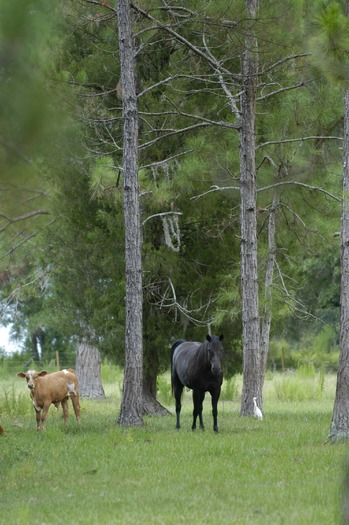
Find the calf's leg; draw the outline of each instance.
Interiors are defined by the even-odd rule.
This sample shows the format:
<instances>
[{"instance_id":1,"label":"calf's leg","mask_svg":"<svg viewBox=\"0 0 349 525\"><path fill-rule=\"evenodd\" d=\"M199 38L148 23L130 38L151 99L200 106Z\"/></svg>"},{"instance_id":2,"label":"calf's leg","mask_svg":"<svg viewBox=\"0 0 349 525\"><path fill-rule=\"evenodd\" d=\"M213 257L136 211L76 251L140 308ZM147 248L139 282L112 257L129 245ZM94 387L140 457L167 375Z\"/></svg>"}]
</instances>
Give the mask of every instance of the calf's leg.
<instances>
[{"instance_id":1,"label":"calf's leg","mask_svg":"<svg viewBox=\"0 0 349 525\"><path fill-rule=\"evenodd\" d=\"M66 425L69 416L68 399L69 398L64 398L61 402L63 411L64 425Z\"/></svg>"},{"instance_id":2,"label":"calf's leg","mask_svg":"<svg viewBox=\"0 0 349 525\"><path fill-rule=\"evenodd\" d=\"M70 395L71 398L74 410L76 416L76 420L79 425L80 422L80 411L79 396L77 395Z\"/></svg>"},{"instance_id":3,"label":"calf's leg","mask_svg":"<svg viewBox=\"0 0 349 525\"><path fill-rule=\"evenodd\" d=\"M41 409L38 408L34 406L36 418L36 423L37 427L36 428L38 432L40 430L41 422Z\"/></svg>"},{"instance_id":4,"label":"calf's leg","mask_svg":"<svg viewBox=\"0 0 349 525\"><path fill-rule=\"evenodd\" d=\"M47 416L51 403L52 402L49 402L44 404L41 414L41 427L43 431L45 428L46 420Z\"/></svg>"}]
</instances>

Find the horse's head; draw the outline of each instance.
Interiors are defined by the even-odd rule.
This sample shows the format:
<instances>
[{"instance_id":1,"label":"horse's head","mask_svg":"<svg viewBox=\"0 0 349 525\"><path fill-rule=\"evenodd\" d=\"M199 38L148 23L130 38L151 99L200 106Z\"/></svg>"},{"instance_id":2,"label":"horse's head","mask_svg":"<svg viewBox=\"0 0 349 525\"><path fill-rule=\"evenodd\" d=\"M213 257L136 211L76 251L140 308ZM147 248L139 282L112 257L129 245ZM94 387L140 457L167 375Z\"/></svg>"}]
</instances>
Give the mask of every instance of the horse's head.
<instances>
[{"instance_id":1,"label":"horse's head","mask_svg":"<svg viewBox=\"0 0 349 525\"><path fill-rule=\"evenodd\" d=\"M223 335L219 336L221 337L207 335L206 339L208 343L207 347L208 351L208 355L209 361L211 368L211 372L215 375L222 374L221 361L224 351L222 344L223 339Z\"/></svg>"}]
</instances>

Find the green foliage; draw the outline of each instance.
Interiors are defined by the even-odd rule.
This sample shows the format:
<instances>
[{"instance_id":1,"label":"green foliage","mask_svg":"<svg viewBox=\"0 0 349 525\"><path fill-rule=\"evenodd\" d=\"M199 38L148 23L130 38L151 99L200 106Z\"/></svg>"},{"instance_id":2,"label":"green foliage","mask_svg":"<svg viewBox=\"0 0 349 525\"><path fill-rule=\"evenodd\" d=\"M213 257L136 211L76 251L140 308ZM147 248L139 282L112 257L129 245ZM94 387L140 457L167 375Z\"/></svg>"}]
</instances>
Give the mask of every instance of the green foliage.
<instances>
[{"instance_id":1,"label":"green foliage","mask_svg":"<svg viewBox=\"0 0 349 525\"><path fill-rule=\"evenodd\" d=\"M9 3L1 0L0 39L0 82L2 86L0 97L0 170L1 174L0 199L1 216L0 221L1 242L0 249L0 270L5 272L6 280L5 285L19 288L27 282L33 281L32 266L28 263L37 249L36 238L37 232L47 223L48 207L46 177L56 147L63 139L62 127L66 124L61 103L57 101L57 92L60 82L56 82L54 62L55 50L59 44L59 31L55 19L56 7L49 6L41 0L34 0L29 4L22 0L15 0ZM7 289L2 289L2 296L7 296Z\"/></svg>"},{"instance_id":2,"label":"green foliage","mask_svg":"<svg viewBox=\"0 0 349 525\"><path fill-rule=\"evenodd\" d=\"M4 390L0 395L0 417L2 418L10 416L11 417L19 417L28 416L33 410L33 406L28 393L17 392L17 389L13 386L8 390Z\"/></svg>"},{"instance_id":3,"label":"green foliage","mask_svg":"<svg viewBox=\"0 0 349 525\"><path fill-rule=\"evenodd\" d=\"M337 245L321 251L315 256L309 257L301 263L298 269L298 276L300 284L298 295L300 299L310 310L314 315L321 316L326 322L330 321L332 312L333 322L338 316L340 289L340 267L339 252L337 248L338 244Z\"/></svg>"},{"instance_id":4,"label":"green foliage","mask_svg":"<svg viewBox=\"0 0 349 525\"><path fill-rule=\"evenodd\" d=\"M272 370L285 370L289 369L293 370L298 369L303 366L308 366L317 370L326 370L326 372L336 372L338 367L339 351L337 339L338 335L330 326L324 326L316 335L308 329L306 336L302 338L296 343L291 344L286 339L272 339L270 342L270 347L268 359L268 368Z\"/></svg>"},{"instance_id":5,"label":"green foliage","mask_svg":"<svg viewBox=\"0 0 349 525\"><path fill-rule=\"evenodd\" d=\"M169 344L175 336L203 340L208 322L215 333L224 333L226 354L224 366L227 378L241 369L240 226L239 209L239 137L230 103L210 64L139 16L134 19L137 36L137 87L139 94L140 169L139 173L142 213L144 296L144 344L145 370L148 375L161 373L169 367ZM52 33L53 46L40 45L39 61L43 68L33 68L39 79L55 86L63 103L56 105L62 114L70 113L75 124L68 136L53 125L49 136L59 139L53 153L34 160L50 190L50 223L37 239L32 253L20 269L28 281L35 274L35 285L20 290L16 324L30 335L39 326L43 326L48 336L49 357L57 346L66 345L71 358L75 341L88 329L95 333L95 343L112 362L122 365L124 349L124 237L121 158L122 152L122 122L117 45L117 20L109 8L98 3L62 2L59 30L51 31L45 23L42 33L25 26L25 6L18 0L6 8L12 17L19 4L21 16L12 21L22 43L25 31L36 33L29 55L34 56L39 43ZM262 307L263 284L268 253L268 212L276 190L279 195L276 241L277 269L274 274L272 329L275 337L270 357L276 367L294 367L302 358L292 350L297 343L306 341L305 349L319 357L325 342L304 340L310 324L294 320L301 303L303 310L335 327L338 308L338 244L332 235L338 230L340 205L309 187L319 186L340 195L340 152L337 142L296 140L303 137L341 133L341 89L314 79L314 67L304 55L308 38L316 30L311 20L319 2L280 1L263 2L256 24L260 53L260 85L256 125L257 153L259 272ZM153 0L146 5L165 24L173 23L182 36L202 48L202 35L217 60L232 73L223 77L238 102L242 41L252 21L246 18L244 2L213 2L192 2L190 8L166 10ZM345 22L336 7L324 12L322 40L331 39L328 53L336 53L336 61L346 54ZM179 213L177 251L168 244L162 214ZM27 63L17 78L27 80L33 62ZM47 14L47 6L33 22L36 29ZM24 89L32 96L30 83L17 84L20 95ZM4 293L11 295L13 275L6 276L10 284ZM282 358L282 336L290 340ZM38 106L47 99L34 97ZM49 111L52 122L61 122ZM319 327L310 332L315 338ZM46 116L40 124L46 129ZM209 120L220 125L207 126Z\"/></svg>"},{"instance_id":6,"label":"green foliage","mask_svg":"<svg viewBox=\"0 0 349 525\"><path fill-rule=\"evenodd\" d=\"M239 390L239 386L236 379L236 375L228 379L224 379L222 387L220 399L223 401L233 401L237 400L240 393Z\"/></svg>"},{"instance_id":7,"label":"green foliage","mask_svg":"<svg viewBox=\"0 0 349 525\"><path fill-rule=\"evenodd\" d=\"M111 364L105 359L101 365L101 377L102 383L110 383L112 384L117 383L122 384L123 372L123 370L119 367L114 364Z\"/></svg>"},{"instance_id":8,"label":"green foliage","mask_svg":"<svg viewBox=\"0 0 349 525\"><path fill-rule=\"evenodd\" d=\"M313 365L301 365L294 373L289 373L275 381L274 386L277 398L282 401L288 401L292 402L299 401L322 400L324 393L324 376L323 369L318 372L316 372Z\"/></svg>"},{"instance_id":9,"label":"green foliage","mask_svg":"<svg viewBox=\"0 0 349 525\"><path fill-rule=\"evenodd\" d=\"M340 2L332 1L324 4L318 17L319 33L310 40L310 48L312 55L312 61L326 77L337 82L348 83L349 77L348 61L349 53L349 21Z\"/></svg>"},{"instance_id":10,"label":"green foliage","mask_svg":"<svg viewBox=\"0 0 349 525\"><path fill-rule=\"evenodd\" d=\"M294 352L298 365L307 364L311 364L318 368L325 367L327 371L336 371L338 366L339 349L338 334L331 326L325 326L316 334L308 333L302 340L297 350Z\"/></svg>"},{"instance_id":11,"label":"green foliage","mask_svg":"<svg viewBox=\"0 0 349 525\"><path fill-rule=\"evenodd\" d=\"M159 375L157 379L157 398L159 402L163 405L168 406L170 406L174 403L173 398L171 386L171 381L168 375Z\"/></svg>"},{"instance_id":12,"label":"green foliage","mask_svg":"<svg viewBox=\"0 0 349 525\"><path fill-rule=\"evenodd\" d=\"M271 339L268 357L268 364L269 368L276 370L282 370L285 368L294 368L297 366L297 362L293 352L289 343L285 340L280 338L281 339Z\"/></svg>"},{"instance_id":13,"label":"green foliage","mask_svg":"<svg viewBox=\"0 0 349 525\"><path fill-rule=\"evenodd\" d=\"M102 198L107 196L107 192L113 195L114 192L110 191L115 187L116 182L114 160L109 156L105 156L97 159L91 172L90 179L90 185L92 194L92 198Z\"/></svg>"},{"instance_id":14,"label":"green foliage","mask_svg":"<svg viewBox=\"0 0 349 525\"><path fill-rule=\"evenodd\" d=\"M2 52L0 77L3 88L0 97L0 110L3 138L1 152L7 141L12 141L13 149L24 156L44 151L42 146L44 137L47 148L52 127L56 129L55 122L59 118L50 99L50 92L44 84L45 75L51 74L53 64L52 55L46 51L49 39L52 46L56 44L58 36L55 30L52 35L54 9L50 8L40 0L35 0L29 5L23 0L15 0L11 3L1 0L1 6L2 14L0 26L0 37Z\"/></svg>"}]
</instances>

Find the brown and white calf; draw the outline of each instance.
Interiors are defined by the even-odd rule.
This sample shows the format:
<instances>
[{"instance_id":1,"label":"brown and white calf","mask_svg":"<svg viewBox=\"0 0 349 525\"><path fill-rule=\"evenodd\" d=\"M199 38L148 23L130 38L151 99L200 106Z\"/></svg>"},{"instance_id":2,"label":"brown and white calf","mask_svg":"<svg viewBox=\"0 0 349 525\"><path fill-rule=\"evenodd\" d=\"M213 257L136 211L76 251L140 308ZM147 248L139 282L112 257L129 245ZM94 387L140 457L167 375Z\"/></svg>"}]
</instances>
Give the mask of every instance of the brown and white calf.
<instances>
[{"instance_id":1,"label":"brown and white calf","mask_svg":"<svg viewBox=\"0 0 349 525\"><path fill-rule=\"evenodd\" d=\"M30 370L25 373L21 372L17 373L17 377L26 379L36 414L37 430L40 430L40 423L43 430L45 427L46 417L51 404L55 405L57 410L60 402L62 404L64 420L65 425L69 416L68 403L69 397L72 402L78 424L80 421L80 409L78 387L78 379L73 369L64 369L64 370L48 374L45 370L38 372L34 370Z\"/></svg>"}]
</instances>

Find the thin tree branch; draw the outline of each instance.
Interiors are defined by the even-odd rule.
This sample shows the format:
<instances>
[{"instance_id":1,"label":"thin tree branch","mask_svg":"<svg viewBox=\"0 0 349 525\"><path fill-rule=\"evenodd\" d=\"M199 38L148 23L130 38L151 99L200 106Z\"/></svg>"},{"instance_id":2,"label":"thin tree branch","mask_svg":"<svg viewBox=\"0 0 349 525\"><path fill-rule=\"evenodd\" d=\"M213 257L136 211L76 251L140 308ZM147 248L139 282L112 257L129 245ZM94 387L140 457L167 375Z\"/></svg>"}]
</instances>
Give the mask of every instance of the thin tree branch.
<instances>
[{"instance_id":1,"label":"thin tree branch","mask_svg":"<svg viewBox=\"0 0 349 525\"><path fill-rule=\"evenodd\" d=\"M181 212L169 211L171 212L162 212L149 216L142 222L142 226L151 219L153 218L165 216L170 215L177 215L179 216L184 214Z\"/></svg>"},{"instance_id":2,"label":"thin tree branch","mask_svg":"<svg viewBox=\"0 0 349 525\"><path fill-rule=\"evenodd\" d=\"M281 181L262 188L257 188L257 193L260 192L284 185L290 185L299 186L307 189L313 191L317 191L321 192L325 194L331 198L339 202L341 202L342 199L338 197L324 189L320 187L313 186L303 183L295 181Z\"/></svg>"},{"instance_id":3,"label":"thin tree branch","mask_svg":"<svg viewBox=\"0 0 349 525\"><path fill-rule=\"evenodd\" d=\"M144 17L156 24L158 28L163 30L167 32L173 36L177 40L183 44L194 53L204 59L208 63L215 69L233 78L237 79L241 79L241 75L236 75L224 68L221 64L199 48L193 44L188 40L172 29L167 25L162 23L151 15L146 11L135 5L136 4L131 3L131 8Z\"/></svg>"},{"instance_id":4,"label":"thin tree branch","mask_svg":"<svg viewBox=\"0 0 349 525\"><path fill-rule=\"evenodd\" d=\"M39 215L47 215L50 213L49 212L41 210L35 210L37 211L30 212L21 216L13 218L10 218L5 215L1 213L0 214L0 219L4 219L8 222L1 228L0 229L0 233L1 233L8 228L11 224L23 221Z\"/></svg>"},{"instance_id":5,"label":"thin tree branch","mask_svg":"<svg viewBox=\"0 0 349 525\"><path fill-rule=\"evenodd\" d=\"M205 122L198 123L188 127L177 130L170 129L166 130L166 134L144 143L139 145L140 149L146 148L155 144L159 141L174 135L188 132L198 128L212 126L213 124L217 125L221 125L225 127L236 129L236 126L232 124L227 124L221 123L223 124L216 123L209 121L203 121ZM157 130L162 132L164 130Z\"/></svg>"},{"instance_id":6,"label":"thin tree branch","mask_svg":"<svg viewBox=\"0 0 349 525\"><path fill-rule=\"evenodd\" d=\"M301 54L296 54L288 56L289 57L284 57L267 68L259 73L260 76L264 75L268 73L280 65L290 60L293 60L299 58L306 57L312 55L309 53L299 53Z\"/></svg>"},{"instance_id":7,"label":"thin tree branch","mask_svg":"<svg viewBox=\"0 0 349 525\"><path fill-rule=\"evenodd\" d=\"M164 85L174 80L186 78L187 79L191 79L207 83L218 84L218 82L217 81L212 79L213 74L210 74L205 77L206 76L200 77L195 76L191 75L179 74L178 75L174 75L170 76L163 80L162 80L155 84L153 84L138 94L138 98L142 97L143 96L152 90L162 85Z\"/></svg>"},{"instance_id":8,"label":"thin tree branch","mask_svg":"<svg viewBox=\"0 0 349 525\"><path fill-rule=\"evenodd\" d=\"M298 312L303 314L303 318L312 318L315 320L323 322L326 326L326 323L319 317L312 314L303 303L290 294L285 283L279 264L275 260L275 264L277 271L281 284L281 286L274 284L273 285L274 288L279 289L284 297L284 300L290 307L294 312Z\"/></svg>"},{"instance_id":9,"label":"thin tree branch","mask_svg":"<svg viewBox=\"0 0 349 525\"><path fill-rule=\"evenodd\" d=\"M117 9L110 5L110 3L106 0L100 0L102 1L94 0L84 0L85 2L102 7L113 12L116 16L117 14Z\"/></svg>"},{"instance_id":10,"label":"thin tree branch","mask_svg":"<svg viewBox=\"0 0 349 525\"><path fill-rule=\"evenodd\" d=\"M257 97L257 101L265 100L266 99L276 95L280 93L300 88L300 87L304 87L306 84L311 82L312 81L307 82L301 81L301 82L292 86L288 87L280 88L280 89L267 94L260 97Z\"/></svg>"},{"instance_id":11,"label":"thin tree branch","mask_svg":"<svg viewBox=\"0 0 349 525\"><path fill-rule=\"evenodd\" d=\"M191 149L177 154L163 160L156 162L151 163L146 165L140 166L140 169L145 169L157 166L160 166L169 162L174 159L179 157L193 152L194 150Z\"/></svg>"},{"instance_id":12,"label":"thin tree branch","mask_svg":"<svg viewBox=\"0 0 349 525\"><path fill-rule=\"evenodd\" d=\"M220 186L214 185L212 186L211 186L209 190L201 194L191 197L190 201L191 200L195 200L194 201L198 200L211 193L218 191L224 191L229 190L240 191L240 187L238 186L218 187Z\"/></svg>"},{"instance_id":13,"label":"thin tree branch","mask_svg":"<svg viewBox=\"0 0 349 525\"><path fill-rule=\"evenodd\" d=\"M10 248L0 259L6 258L7 256L12 254L21 246L27 242L32 238L36 236L38 234L35 232L33 232L20 242L16 245Z\"/></svg>"},{"instance_id":14,"label":"thin tree branch","mask_svg":"<svg viewBox=\"0 0 349 525\"><path fill-rule=\"evenodd\" d=\"M156 297L156 304L161 308L166 308L170 309L173 308L181 313L181 315L197 326L206 326L212 322L213 318L206 319L201 321L192 315L198 313L196 312L206 311L209 306L213 301L212 300L196 309L191 310L187 309L184 305L180 304L177 299L175 288L170 278L168 278L168 285L165 293L161 295L158 299ZM168 297L170 291L172 297Z\"/></svg>"},{"instance_id":15,"label":"thin tree branch","mask_svg":"<svg viewBox=\"0 0 349 525\"><path fill-rule=\"evenodd\" d=\"M274 183L265 187L257 189L257 193L271 189L273 189L279 186L286 185L290 185L299 186L307 189L313 191L317 191L321 192L325 194L336 201L341 202L341 198L335 195L320 187L313 186L303 183L295 181L280 181L282 182ZM212 185L209 190L201 194L191 197L190 201L191 200L198 200L207 195L214 192L219 191L240 191L240 187L236 186L232 186L220 187L216 185Z\"/></svg>"},{"instance_id":16,"label":"thin tree branch","mask_svg":"<svg viewBox=\"0 0 349 525\"><path fill-rule=\"evenodd\" d=\"M311 136L307 137L302 137L291 139L287 139L275 141L270 141L259 144L256 148L256 150L271 145L277 145L281 144L299 142L311 140L339 140L343 141L343 138L338 136Z\"/></svg>"}]
</instances>

